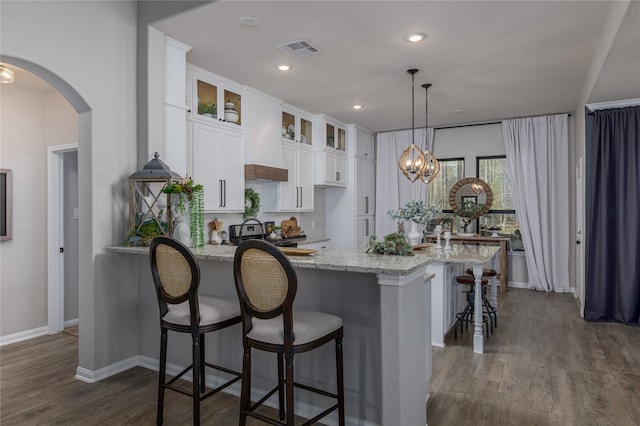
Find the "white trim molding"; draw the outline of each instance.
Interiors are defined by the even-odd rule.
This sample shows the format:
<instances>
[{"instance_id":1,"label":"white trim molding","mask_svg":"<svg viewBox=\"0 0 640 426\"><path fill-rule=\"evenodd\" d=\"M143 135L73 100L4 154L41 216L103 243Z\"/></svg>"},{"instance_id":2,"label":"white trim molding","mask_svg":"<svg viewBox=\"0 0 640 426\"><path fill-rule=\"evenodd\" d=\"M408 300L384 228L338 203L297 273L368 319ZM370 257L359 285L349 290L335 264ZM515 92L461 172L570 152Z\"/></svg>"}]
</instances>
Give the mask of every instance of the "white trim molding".
<instances>
[{"instance_id":1,"label":"white trim molding","mask_svg":"<svg viewBox=\"0 0 640 426\"><path fill-rule=\"evenodd\" d=\"M77 142L72 144L58 145L47 147L48 178L47 205L47 233L47 252L48 278L47 282L48 300L48 334L55 334L63 330L64 324L64 310L63 306L64 296L64 258L60 254L60 247L64 247L63 228L61 224L63 216L63 205L62 201L63 191L63 170L64 163L63 154L70 152L77 151L78 147Z\"/></svg>"},{"instance_id":2,"label":"white trim molding","mask_svg":"<svg viewBox=\"0 0 640 426\"><path fill-rule=\"evenodd\" d=\"M3 336L0 336L0 346L2 346L27 340L44 335L48 334L48 326L44 326L38 328L27 330L12 334Z\"/></svg>"}]
</instances>

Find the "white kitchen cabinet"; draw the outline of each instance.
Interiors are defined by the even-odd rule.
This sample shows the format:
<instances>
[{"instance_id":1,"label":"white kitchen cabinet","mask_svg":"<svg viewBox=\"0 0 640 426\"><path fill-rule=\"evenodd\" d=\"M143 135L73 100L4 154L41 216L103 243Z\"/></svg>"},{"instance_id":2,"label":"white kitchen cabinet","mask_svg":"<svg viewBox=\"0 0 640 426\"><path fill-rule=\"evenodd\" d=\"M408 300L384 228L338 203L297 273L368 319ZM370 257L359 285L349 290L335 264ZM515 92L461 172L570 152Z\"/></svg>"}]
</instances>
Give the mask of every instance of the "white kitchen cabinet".
<instances>
[{"instance_id":1,"label":"white kitchen cabinet","mask_svg":"<svg viewBox=\"0 0 640 426\"><path fill-rule=\"evenodd\" d=\"M282 104L282 137L284 142L293 142L310 146L313 144L313 119L312 115L306 112L287 104Z\"/></svg>"},{"instance_id":2,"label":"white kitchen cabinet","mask_svg":"<svg viewBox=\"0 0 640 426\"><path fill-rule=\"evenodd\" d=\"M368 215L373 214L375 207L375 163L361 158L355 157L356 191L356 215Z\"/></svg>"},{"instance_id":3,"label":"white kitchen cabinet","mask_svg":"<svg viewBox=\"0 0 640 426\"><path fill-rule=\"evenodd\" d=\"M374 136L371 132L366 131L359 127L354 125L348 126L348 131L354 133L355 143L355 156L361 158L368 159L374 162L375 158L375 147Z\"/></svg>"},{"instance_id":4,"label":"white kitchen cabinet","mask_svg":"<svg viewBox=\"0 0 640 426\"><path fill-rule=\"evenodd\" d=\"M314 147L316 166L315 184L321 186L332 186L345 187L349 184L348 175L347 140L347 134L346 125L339 122L324 115L319 115L315 117Z\"/></svg>"},{"instance_id":5,"label":"white kitchen cabinet","mask_svg":"<svg viewBox=\"0 0 640 426\"><path fill-rule=\"evenodd\" d=\"M188 103L190 110L190 119L212 124L214 123L236 129L241 129L243 122L243 96L245 89L232 81L189 64L187 67Z\"/></svg>"},{"instance_id":6,"label":"white kitchen cabinet","mask_svg":"<svg viewBox=\"0 0 640 426\"><path fill-rule=\"evenodd\" d=\"M204 185L204 209L206 213L225 212L244 212L244 165L245 135L241 132L221 126L208 125L197 122L191 122L191 143L192 175L195 182Z\"/></svg>"},{"instance_id":7,"label":"white kitchen cabinet","mask_svg":"<svg viewBox=\"0 0 640 426\"><path fill-rule=\"evenodd\" d=\"M315 184L323 186L346 186L348 182L348 177L347 172L348 168L347 164L348 160L346 154L324 151L322 152L316 152L315 156L316 162L316 175Z\"/></svg>"},{"instance_id":8,"label":"white kitchen cabinet","mask_svg":"<svg viewBox=\"0 0 640 426\"><path fill-rule=\"evenodd\" d=\"M288 181L276 183L266 184L264 191L265 199L263 203L265 211L290 212L306 212L314 210L314 188L313 181L314 159L313 152L309 147L303 146L299 146L293 143L286 142L281 145L288 174Z\"/></svg>"},{"instance_id":9,"label":"white kitchen cabinet","mask_svg":"<svg viewBox=\"0 0 640 426\"><path fill-rule=\"evenodd\" d=\"M338 249L361 248L367 247L370 235L375 234L375 161L368 156L357 154L358 139L363 138L373 141L373 133L354 125L348 125L348 132L348 185L342 190L326 190L325 195L325 217L326 223L332 223L331 227L327 227L326 237L330 238L334 247Z\"/></svg>"}]
</instances>

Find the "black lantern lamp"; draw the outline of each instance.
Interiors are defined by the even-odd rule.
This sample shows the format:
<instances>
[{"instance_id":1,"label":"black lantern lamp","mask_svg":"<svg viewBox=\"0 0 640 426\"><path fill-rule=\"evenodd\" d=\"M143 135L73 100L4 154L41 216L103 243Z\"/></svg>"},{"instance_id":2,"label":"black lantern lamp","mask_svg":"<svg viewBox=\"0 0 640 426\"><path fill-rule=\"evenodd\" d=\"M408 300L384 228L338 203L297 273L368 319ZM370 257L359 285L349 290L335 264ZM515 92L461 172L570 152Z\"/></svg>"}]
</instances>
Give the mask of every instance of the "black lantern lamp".
<instances>
[{"instance_id":1,"label":"black lantern lamp","mask_svg":"<svg viewBox=\"0 0 640 426\"><path fill-rule=\"evenodd\" d=\"M173 224L170 199L171 194L164 194L163 190L172 182L181 181L182 177L173 171L163 162L159 158L159 154L155 152L152 160L145 164L143 168L129 175L129 242L143 243L149 243L152 238L159 235L172 235ZM166 200L161 196L166 195Z\"/></svg>"}]
</instances>

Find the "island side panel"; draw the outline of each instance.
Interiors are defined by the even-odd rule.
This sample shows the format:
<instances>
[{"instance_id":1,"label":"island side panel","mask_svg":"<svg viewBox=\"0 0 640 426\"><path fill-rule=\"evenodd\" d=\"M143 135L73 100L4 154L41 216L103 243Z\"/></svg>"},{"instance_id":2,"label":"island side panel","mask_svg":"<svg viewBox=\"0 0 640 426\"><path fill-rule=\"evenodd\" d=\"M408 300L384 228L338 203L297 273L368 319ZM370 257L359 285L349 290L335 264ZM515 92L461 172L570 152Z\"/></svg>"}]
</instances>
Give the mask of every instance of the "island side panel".
<instances>
[{"instance_id":1,"label":"island side panel","mask_svg":"<svg viewBox=\"0 0 640 426\"><path fill-rule=\"evenodd\" d=\"M382 353L383 368L382 373L382 387L383 425L427 425L426 404L429 393L429 377L431 373L431 350L429 334L431 316L429 298L426 294L431 292L430 282L431 274L427 279L424 269L405 276L378 274L381 298L380 305Z\"/></svg>"}]
</instances>

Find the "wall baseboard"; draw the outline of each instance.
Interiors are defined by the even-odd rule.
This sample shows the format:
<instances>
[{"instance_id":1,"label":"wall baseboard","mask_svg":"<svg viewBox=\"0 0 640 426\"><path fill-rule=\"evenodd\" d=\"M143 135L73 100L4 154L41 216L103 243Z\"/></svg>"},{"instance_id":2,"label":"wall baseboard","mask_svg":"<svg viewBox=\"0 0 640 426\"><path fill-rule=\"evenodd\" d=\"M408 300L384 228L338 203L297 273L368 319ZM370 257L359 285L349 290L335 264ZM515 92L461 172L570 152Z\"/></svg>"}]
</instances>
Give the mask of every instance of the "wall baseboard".
<instances>
[{"instance_id":1,"label":"wall baseboard","mask_svg":"<svg viewBox=\"0 0 640 426\"><path fill-rule=\"evenodd\" d=\"M37 328L20 332L13 334L4 336L0 336L0 346L6 345L19 342L48 334L48 326Z\"/></svg>"},{"instance_id":2,"label":"wall baseboard","mask_svg":"<svg viewBox=\"0 0 640 426\"><path fill-rule=\"evenodd\" d=\"M75 378L86 383L94 383L132 368L138 366L137 356L134 356L104 367L94 371L78 366L76 370L76 374Z\"/></svg>"},{"instance_id":3,"label":"wall baseboard","mask_svg":"<svg viewBox=\"0 0 640 426\"><path fill-rule=\"evenodd\" d=\"M508 288L518 288L529 289L529 284L524 282L519 282L509 281L508 286ZM575 290L576 291L575 287L570 287L563 293L570 293L575 294Z\"/></svg>"},{"instance_id":4,"label":"wall baseboard","mask_svg":"<svg viewBox=\"0 0 640 426\"><path fill-rule=\"evenodd\" d=\"M75 319L64 321L64 328L66 328L78 325L79 323L79 319L77 318Z\"/></svg>"}]
</instances>

